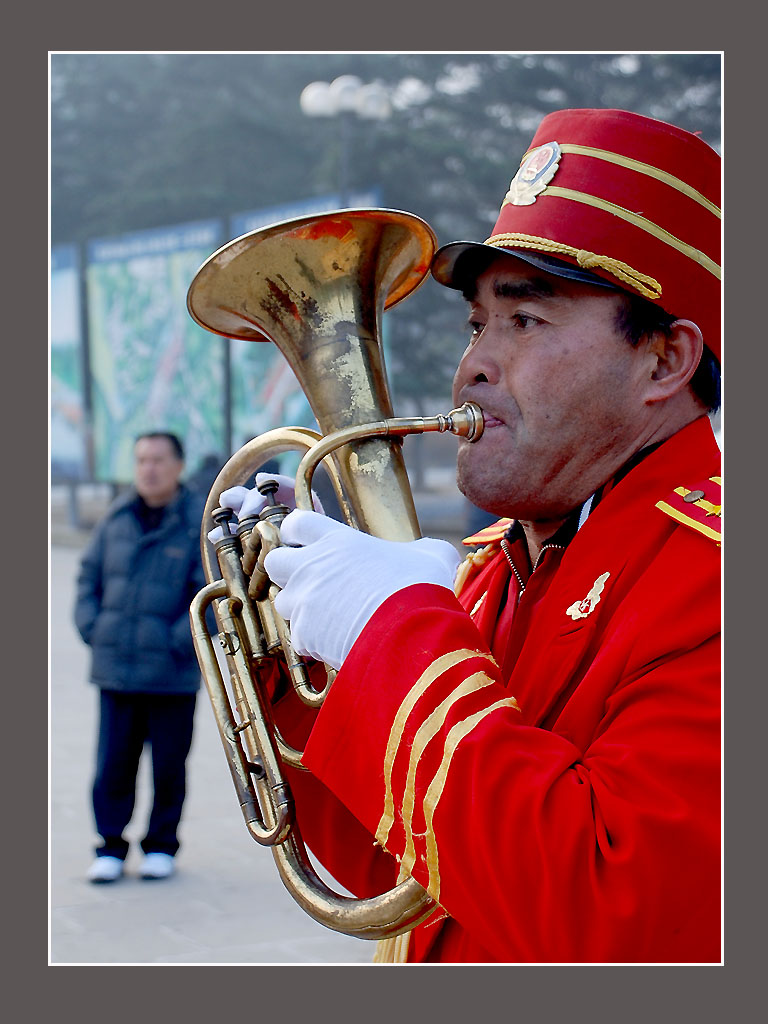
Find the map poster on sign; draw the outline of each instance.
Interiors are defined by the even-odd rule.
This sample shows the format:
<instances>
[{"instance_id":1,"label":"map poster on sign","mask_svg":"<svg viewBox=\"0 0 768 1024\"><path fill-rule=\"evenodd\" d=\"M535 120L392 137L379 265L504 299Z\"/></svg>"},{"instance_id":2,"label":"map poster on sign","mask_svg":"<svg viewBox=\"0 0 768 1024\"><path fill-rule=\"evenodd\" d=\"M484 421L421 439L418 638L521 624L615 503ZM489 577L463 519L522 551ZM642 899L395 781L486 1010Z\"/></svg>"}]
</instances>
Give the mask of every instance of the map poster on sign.
<instances>
[{"instance_id":1,"label":"map poster on sign","mask_svg":"<svg viewBox=\"0 0 768 1024\"><path fill-rule=\"evenodd\" d=\"M154 430L171 430L179 435L185 447L187 472L193 472L207 454L224 454L225 394L225 340L195 325L186 308L186 293L199 266L221 243L221 227L219 221L203 221L93 241L88 246L87 284L94 443L94 476L96 480L123 483L131 481L133 444L137 434Z\"/></svg>"},{"instance_id":2,"label":"map poster on sign","mask_svg":"<svg viewBox=\"0 0 768 1024\"><path fill-rule=\"evenodd\" d=\"M85 417L83 383L81 315L78 253L75 245L62 245L53 247L51 255L50 312L50 435L51 479L55 482L85 480L88 474L85 433Z\"/></svg>"}]
</instances>

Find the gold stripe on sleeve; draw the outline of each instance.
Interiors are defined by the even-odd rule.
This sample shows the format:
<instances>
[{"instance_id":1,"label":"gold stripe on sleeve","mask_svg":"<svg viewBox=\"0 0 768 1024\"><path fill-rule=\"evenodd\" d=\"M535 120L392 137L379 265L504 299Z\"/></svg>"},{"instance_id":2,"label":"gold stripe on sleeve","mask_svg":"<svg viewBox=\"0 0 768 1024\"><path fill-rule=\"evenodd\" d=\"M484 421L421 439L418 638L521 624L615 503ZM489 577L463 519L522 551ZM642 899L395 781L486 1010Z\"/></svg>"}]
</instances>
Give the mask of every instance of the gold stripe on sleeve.
<instances>
[{"instance_id":1,"label":"gold stripe on sleeve","mask_svg":"<svg viewBox=\"0 0 768 1024\"><path fill-rule=\"evenodd\" d=\"M375 835L378 842L384 847L395 818L391 776L395 757L400 744L407 720L418 700L435 681L445 672L464 661L474 658L483 658L495 664L493 657L489 654L468 649L462 649L443 655L430 664L405 697L394 719L387 744L384 762L385 794L384 809Z\"/></svg>"},{"instance_id":2,"label":"gold stripe on sleeve","mask_svg":"<svg viewBox=\"0 0 768 1024\"><path fill-rule=\"evenodd\" d=\"M488 715L503 707L509 707L520 710L514 697L500 700L470 716L465 720L453 726L446 737L446 743L442 761L426 792L424 803L426 827L426 860L429 877L427 888L430 895L437 901L440 893L440 883L438 849L433 827L434 813L444 790L446 778L456 749L461 741Z\"/></svg>"},{"instance_id":3,"label":"gold stripe on sleeve","mask_svg":"<svg viewBox=\"0 0 768 1024\"><path fill-rule=\"evenodd\" d=\"M461 698L492 684L495 681L484 672L478 672L466 678L445 698L420 726L414 736L409 758L409 763L402 804L402 818L406 836L406 844L402 859L402 867L409 872L415 861L415 849L413 831L413 817L415 805L415 779L419 761L430 740L434 738L443 726L450 710Z\"/></svg>"}]
</instances>

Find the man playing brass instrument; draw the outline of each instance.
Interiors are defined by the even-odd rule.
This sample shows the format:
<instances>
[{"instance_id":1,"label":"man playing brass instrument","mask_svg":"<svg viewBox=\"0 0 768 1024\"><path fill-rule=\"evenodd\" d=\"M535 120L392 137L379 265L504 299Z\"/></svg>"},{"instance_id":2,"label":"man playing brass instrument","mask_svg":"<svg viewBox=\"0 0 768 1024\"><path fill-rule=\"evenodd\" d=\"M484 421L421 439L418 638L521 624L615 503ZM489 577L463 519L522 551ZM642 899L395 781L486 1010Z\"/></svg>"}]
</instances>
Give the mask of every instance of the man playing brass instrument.
<instances>
[{"instance_id":1,"label":"man playing brass instrument","mask_svg":"<svg viewBox=\"0 0 768 1024\"><path fill-rule=\"evenodd\" d=\"M370 537L314 512L294 511L282 524L283 546L266 555L266 571L282 589L275 606L290 621L294 648L340 670L319 713L301 706L289 692L274 710L284 736L301 749L309 771L290 774L299 824L308 846L342 883L359 896L373 895L410 874L438 903L432 915L406 935L380 943L377 961L458 963L718 962L720 950L720 457L708 414L719 407L720 291L720 158L697 136L650 118L614 110L565 110L544 118L508 192L491 236L485 243L455 242L437 251L431 274L468 300L470 339L455 376L454 399L482 407L485 432L475 444L459 441L458 482L461 492L500 521L465 542L473 550L460 567L452 545L432 539L399 544ZM262 500L252 491L242 508Z\"/></svg>"}]
</instances>

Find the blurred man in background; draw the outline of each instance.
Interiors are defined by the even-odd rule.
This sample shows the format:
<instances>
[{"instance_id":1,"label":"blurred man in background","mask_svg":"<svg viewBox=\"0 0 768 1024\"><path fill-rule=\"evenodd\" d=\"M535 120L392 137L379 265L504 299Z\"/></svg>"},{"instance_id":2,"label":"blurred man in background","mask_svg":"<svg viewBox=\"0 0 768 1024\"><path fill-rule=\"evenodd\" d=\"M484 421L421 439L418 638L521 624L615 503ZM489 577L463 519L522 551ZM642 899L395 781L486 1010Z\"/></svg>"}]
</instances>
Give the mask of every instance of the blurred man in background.
<instances>
[{"instance_id":1,"label":"blurred man in background","mask_svg":"<svg viewBox=\"0 0 768 1024\"><path fill-rule=\"evenodd\" d=\"M150 817L141 846L143 856L139 870L142 879L159 879L171 876L179 843L177 833L186 792L186 760L191 746L196 695L201 679L191 637L188 610L193 596L205 582L200 558L199 537L203 500L180 482L185 460L181 440L171 432L152 432L137 438L134 451L134 488L116 500L96 528L84 554L78 579L75 621L82 638L91 648L91 679L100 692L100 714L93 801L96 828L102 840L87 876L92 883L112 883L121 877L129 847L124 832L134 812L138 766L145 743L152 752L153 799Z\"/></svg>"}]
</instances>

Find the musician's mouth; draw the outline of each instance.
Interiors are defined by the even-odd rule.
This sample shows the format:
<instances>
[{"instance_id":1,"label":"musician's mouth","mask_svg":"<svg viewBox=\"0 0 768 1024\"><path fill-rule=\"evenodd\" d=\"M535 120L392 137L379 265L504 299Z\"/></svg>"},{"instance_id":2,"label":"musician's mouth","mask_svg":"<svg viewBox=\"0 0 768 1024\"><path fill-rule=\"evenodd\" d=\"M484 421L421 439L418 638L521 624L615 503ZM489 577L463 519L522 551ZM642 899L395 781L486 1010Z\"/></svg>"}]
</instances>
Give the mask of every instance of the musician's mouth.
<instances>
[{"instance_id":1,"label":"musician's mouth","mask_svg":"<svg viewBox=\"0 0 768 1024\"><path fill-rule=\"evenodd\" d=\"M504 426L504 422L485 410L483 410L484 429L487 430L495 427Z\"/></svg>"}]
</instances>

